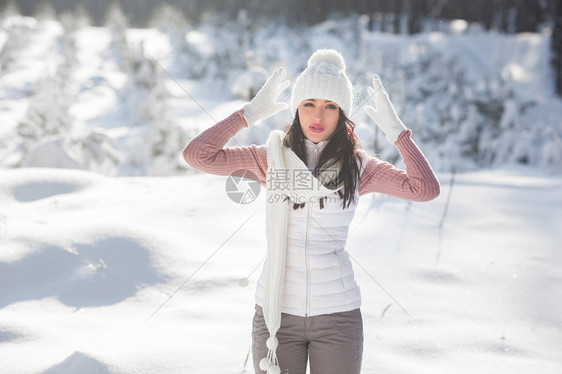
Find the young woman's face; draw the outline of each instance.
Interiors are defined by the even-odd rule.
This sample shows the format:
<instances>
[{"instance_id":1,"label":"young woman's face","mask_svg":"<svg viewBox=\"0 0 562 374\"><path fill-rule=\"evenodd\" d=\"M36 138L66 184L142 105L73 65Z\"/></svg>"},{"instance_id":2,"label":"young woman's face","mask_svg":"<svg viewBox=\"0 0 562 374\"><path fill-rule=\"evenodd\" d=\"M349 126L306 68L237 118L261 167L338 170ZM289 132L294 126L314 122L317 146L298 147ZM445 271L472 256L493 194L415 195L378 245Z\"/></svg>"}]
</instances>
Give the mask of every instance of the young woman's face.
<instances>
[{"instance_id":1,"label":"young woman's face","mask_svg":"<svg viewBox=\"0 0 562 374\"><path fill-rule=\"evenodd\" d=\"M298 113L302 131L307 139L315 143L323 141L329 138L335 132L339 118L339 105L333 102L321 99L309 99L302 101L298 108Z\"/></svg>"}]
</instances>

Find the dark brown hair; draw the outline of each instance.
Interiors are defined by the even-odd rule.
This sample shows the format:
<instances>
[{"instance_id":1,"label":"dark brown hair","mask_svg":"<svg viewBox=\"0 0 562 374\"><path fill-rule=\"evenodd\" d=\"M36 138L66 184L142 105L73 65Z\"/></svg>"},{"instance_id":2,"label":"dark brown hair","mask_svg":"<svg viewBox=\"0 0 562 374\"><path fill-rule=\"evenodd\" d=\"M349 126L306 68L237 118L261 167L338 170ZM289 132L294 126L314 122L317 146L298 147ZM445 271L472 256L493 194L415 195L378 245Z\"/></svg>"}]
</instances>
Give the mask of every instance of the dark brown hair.
<instances>
[{"instance_id":1,"label":"dark brown hair","mask_svg":"<svg viewBox=\"0 0 562 374\"><path fill-rule=\"evenodd\" d=\"M339 108L339 118L336 129L332 135L328 138L328 142L321 153L316 167L313 173L316 178L319 175L320 171L330 169L334 162L330 162L331 159L340 160L342 166L337 178L325 187L333 189L337 186L338 182L343 180L344 185L343 190L338 191L340 198L343 198L342 209L348 207L354 199L354 194L360 175L360 167L356 161L358 157L361 165L361 159L358 154L358 150L361 149L358 139L354 132L355 123L347 118L341 108ZM302 130L297 109L293 122L286 127L286 134L283 140L283 145L292 149L299 158L306 164L307 160L304 134ZM295 209L304 207L304 203L300 204L294 204L293 208ZM324 206L321 198L320 203L320 208Z\"/></svg>"}]
</instances>

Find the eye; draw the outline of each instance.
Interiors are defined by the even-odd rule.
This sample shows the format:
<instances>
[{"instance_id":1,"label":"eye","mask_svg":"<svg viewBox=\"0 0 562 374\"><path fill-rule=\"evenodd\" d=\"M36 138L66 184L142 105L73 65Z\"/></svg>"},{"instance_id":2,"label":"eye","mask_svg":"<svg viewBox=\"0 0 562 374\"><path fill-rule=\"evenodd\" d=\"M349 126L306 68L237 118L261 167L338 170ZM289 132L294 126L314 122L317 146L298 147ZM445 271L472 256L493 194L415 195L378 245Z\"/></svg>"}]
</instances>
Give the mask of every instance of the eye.
<instances>
[{"instance_id":1,"label":"eye","mask_svg":"<svg viewBox=\"0 0 562 374\"><path fill-rule=\"evenodd\" d=\"M336 105L332 104L328 104L326 107L329 109L338 109Z\"/></svg>"},{"instance_id":2,"label":"eye","mask_svg":"<svg viewBox=\"0 0 562 374\"><path fill-rule=\"evenodd\" d=\"M307 107L307 106L309 107L313 107L314 105L315 104L311 102L308 102L304 103L304 106Z\"/></svg>"}]
</instances>

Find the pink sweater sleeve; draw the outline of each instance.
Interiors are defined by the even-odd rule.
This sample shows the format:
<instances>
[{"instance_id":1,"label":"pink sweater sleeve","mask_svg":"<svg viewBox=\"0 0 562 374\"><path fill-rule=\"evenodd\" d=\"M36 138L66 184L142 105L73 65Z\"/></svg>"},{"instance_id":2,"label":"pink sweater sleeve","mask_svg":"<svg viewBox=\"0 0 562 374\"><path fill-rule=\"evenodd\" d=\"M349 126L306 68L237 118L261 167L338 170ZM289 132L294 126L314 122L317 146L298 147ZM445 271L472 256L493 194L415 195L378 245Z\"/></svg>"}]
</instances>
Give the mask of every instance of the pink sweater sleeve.
<instances>
[{"instance_id":1,"label":"pink sweater sleeve","mask_svg":"<svg viewBox=\"0 0 562 374\"><path fill-rule=\"evenodd\" d=\"M256 174L261 185L266 185L267 161L266 150L265 145L256 146L256 145L237 147L225 147L226 143L240 130L248 127L241 109L228 117L203 132L189 142L184 149L182 153L183 157L188 164L194 168L210 174L221 175L230 175L235 171L240 169L249 170Z\"/></svg>"},{"instance_id":2,"label":"pink sweater sleeve","mask_svg":"<svg viewBox=\"0 0 562 374\"><path fill-rule=\"evenodd\" d=\"M372 192L384 193L393 196L407 200L416 201L428 201L437 197L440 192L440 185L432 169L425 157L411 138L411 130L404 130L395 143L403 159L406 169L405 171L396 168L388 162L384 162L375 157L368 156L364 159L367 163L365 168L361 176L359 191L360 195Z\"/></svg>"}]
</instances>

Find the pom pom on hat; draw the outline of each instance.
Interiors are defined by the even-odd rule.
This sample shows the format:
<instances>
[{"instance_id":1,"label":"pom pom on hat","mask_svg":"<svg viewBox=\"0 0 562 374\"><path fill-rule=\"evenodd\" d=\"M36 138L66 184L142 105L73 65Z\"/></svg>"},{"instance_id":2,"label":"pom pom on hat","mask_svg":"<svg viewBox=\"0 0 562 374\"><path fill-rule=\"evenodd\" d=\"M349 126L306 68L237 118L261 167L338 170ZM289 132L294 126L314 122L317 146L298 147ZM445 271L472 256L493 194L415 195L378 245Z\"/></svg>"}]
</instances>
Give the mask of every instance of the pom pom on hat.
<instances>
[{"instance_id":1,"label":"pom pom on hat","mask_svg":"<svg viewBox=\"0 0 562 374\"><path fill-rule=\"evenodd\" d=\"M313 53L308 62L307 67L299 76L296 80L293 89L291 99L291 109L294 115L301 102L305 100L315 98L327 100L337 103L344 112L346 116L350 116L352 107L352 86L345 72L346 65L342 55L334 49L320 49Z\"/></svg>"},{"instance_id":2,"label":"pom pom on hat","mask_svg":"<svg viewBox=\"0 0 562 374\"><path fill-rule=\"evenodd\" d=\"M309 58L307 66L310 67L317 64L324 62L333 64L340 70L346 70L346 65L342 55L338 52L332 49L319 49Z\"/></svg>"}]
</instances>

